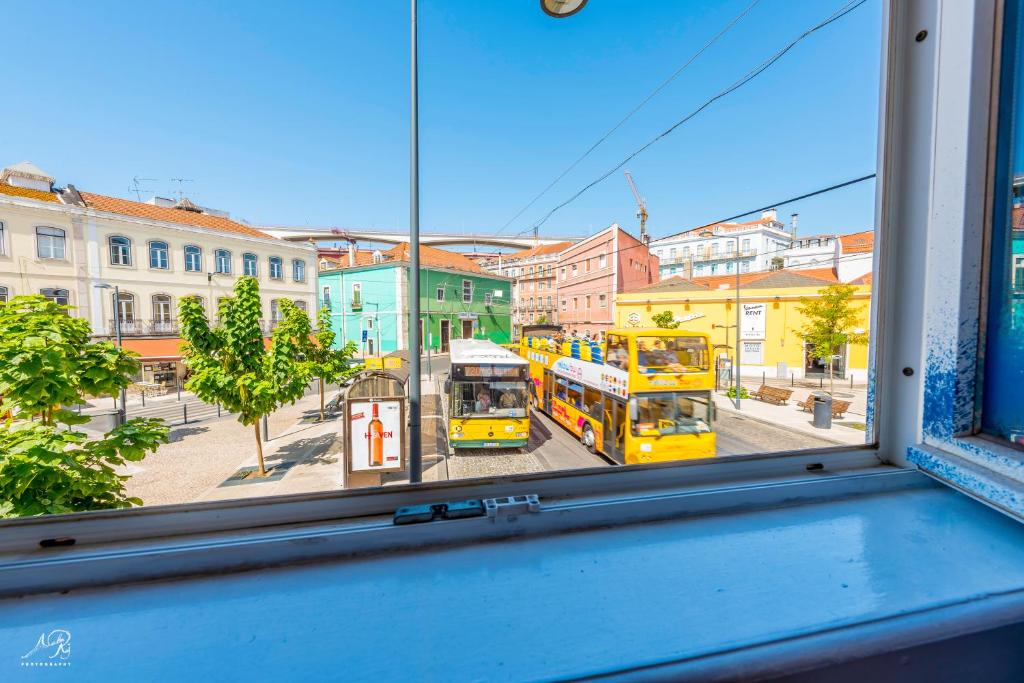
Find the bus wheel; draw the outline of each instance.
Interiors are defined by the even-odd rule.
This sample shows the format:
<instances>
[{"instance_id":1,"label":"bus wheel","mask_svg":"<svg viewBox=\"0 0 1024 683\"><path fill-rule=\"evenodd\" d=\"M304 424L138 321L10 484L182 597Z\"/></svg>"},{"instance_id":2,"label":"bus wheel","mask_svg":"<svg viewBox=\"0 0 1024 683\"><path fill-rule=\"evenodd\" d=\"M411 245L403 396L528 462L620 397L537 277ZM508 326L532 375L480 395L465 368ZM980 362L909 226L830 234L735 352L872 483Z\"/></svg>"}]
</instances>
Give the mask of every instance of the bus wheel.
<instances>
[{"instance_id":1,"label":"bus wheel","mask_svg":"<svg viewBox=\"0 0 1024 683\"><path fill-rule=\"evenodd\" d=\"M594 454L597 452L595 435L593 430L589 425L585 425L581 437L582 444L587 448L590 453Z\"/></svg>"}]
</instances>

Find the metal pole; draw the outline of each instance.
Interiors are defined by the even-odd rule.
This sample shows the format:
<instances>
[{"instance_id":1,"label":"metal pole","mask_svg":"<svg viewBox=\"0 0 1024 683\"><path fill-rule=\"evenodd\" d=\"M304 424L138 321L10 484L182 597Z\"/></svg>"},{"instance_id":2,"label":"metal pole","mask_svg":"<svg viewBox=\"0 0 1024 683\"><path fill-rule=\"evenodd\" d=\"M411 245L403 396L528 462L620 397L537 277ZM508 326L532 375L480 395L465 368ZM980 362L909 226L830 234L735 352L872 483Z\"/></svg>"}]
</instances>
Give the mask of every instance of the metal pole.
<instances>
[{"instance_id":1,"label":"metal pole","mask_svg":"<svg viewBox=\"0 0 1024 683\"><path fill-rule=\"evenodd\" d=\"M183 404L182 403L183 411L183 422L184 424L188 424L187 413L187 403Z\"/></svg>"},{"instance_id":2,"label":"metal pole","mask_svg":"<svg viewBox=\"0 0 1024 683\"><path fill-rule=\"evenodd\" d=\"M264 442L269 441L269 431L268 418L265 414L262 419L263 434L263 438Z\"/></svg>"},{"instance_id":3,"label":"metal pole","mask_svg":"<svg viewBox=\"0 0 1024 683\"><path fill-rule=\"evenodd\" d=\"M116 338L117 344L119 349L123 349L121 322L119 307L119 286L114 286L114 317ZM120 392L121 404L121 418L122 424L127 421L126 388L122 388Z\"/></svg>"},{"instance_id":4,"label":"metal pole","mask_svg":"<svg viewBox=\"0 0 1024 683\"><path fill-rule=\"evenodd\" d=\"M410 194L409 338L408 343L410 363L409 390L409 481L416 484L422 480L422 463L420 423L421 403L419 339L420 335L419 262L419 180L418 147L418 89L417 0L411 0L411 75Z\"/></svg>"},{"instance_id":5,"label":"metal pole","mask_svg":"<svg viewBox=\"0 0 1024 683\"><path fill-rule=\"evenodd\" d=\"M741 318L740 295L740 264L739 247L740 243L738 237L734 237L736 253L736 327L737 331L736 338L736 354L735 373L736 371L735 383L736 391L735 402L737 410L740 410L740 375L741 365L740 361L741 347Z\"/></svg>"}]
</instances>

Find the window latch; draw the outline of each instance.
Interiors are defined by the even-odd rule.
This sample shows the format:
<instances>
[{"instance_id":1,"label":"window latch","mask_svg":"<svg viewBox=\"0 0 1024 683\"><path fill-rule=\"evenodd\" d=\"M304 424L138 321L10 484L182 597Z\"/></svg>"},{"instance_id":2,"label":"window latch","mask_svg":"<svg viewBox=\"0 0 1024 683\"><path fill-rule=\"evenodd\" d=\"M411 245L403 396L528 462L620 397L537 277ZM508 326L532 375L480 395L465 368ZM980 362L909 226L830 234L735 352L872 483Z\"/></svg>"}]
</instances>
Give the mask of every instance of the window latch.
<instances>
[{"instance_id":1,"label":"window latch","mask_svg":"<svg viewBox=\"0 0 1024 683\"><path fill-rule=\"evenodd\" d=\"M399 525L486 516L493 523L500 521L512 522L521 514L540 512L540 502L537 494L524 495L476 500L470 500L408 506L401 507L395 510L392 523Z\"/></svg>"}]
</instances>

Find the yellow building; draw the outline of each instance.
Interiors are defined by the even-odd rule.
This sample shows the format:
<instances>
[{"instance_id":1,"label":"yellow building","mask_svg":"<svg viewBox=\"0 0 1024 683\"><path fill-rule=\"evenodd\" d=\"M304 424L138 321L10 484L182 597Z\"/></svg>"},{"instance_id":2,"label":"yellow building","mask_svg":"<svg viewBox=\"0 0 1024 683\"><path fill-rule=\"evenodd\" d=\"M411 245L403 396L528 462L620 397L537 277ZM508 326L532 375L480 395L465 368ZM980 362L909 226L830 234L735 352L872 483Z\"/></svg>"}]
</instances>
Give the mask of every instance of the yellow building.
<instances>
[{"instance_id":1,"label":"yellow building","mask_svg":"<svg viewBox=\"0 0 1024 683\"><path fill-rule=\"evenodd\" d=\"M838 282L833 268L785 270L742 274L740 283L742 375L790 378L817 377L827 372L823 363L810 355L800 331L807 321L799 310L801 297L814 298L822 288ZM652 317L669 310L681 328L711 334L716 356L733 358L736 340L736 308L735 275L690 279L672 278L638 291L619 294L616 300L616 324L620 328L655 327ZM833 364L836 377L867 381L867 345L854 345L841 349ZM862 325L854 331L868 333L871 273L850 282L856 289L853 306L860 309Z\"/></svg>"}]
</instances>

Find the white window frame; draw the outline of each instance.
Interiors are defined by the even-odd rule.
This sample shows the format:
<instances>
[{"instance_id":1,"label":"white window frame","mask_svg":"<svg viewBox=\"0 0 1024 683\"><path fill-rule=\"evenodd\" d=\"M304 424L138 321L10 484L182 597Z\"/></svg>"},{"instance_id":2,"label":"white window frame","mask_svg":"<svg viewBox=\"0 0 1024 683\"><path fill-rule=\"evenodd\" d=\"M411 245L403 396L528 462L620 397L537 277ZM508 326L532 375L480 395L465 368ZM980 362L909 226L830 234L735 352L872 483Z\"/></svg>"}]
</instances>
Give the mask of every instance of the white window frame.
<instances>
[{"instance_id":1,"label":"white window frame","mask_svg":"<svg viewBox=\"0 0 1024 683\"><path fill-rule=\"evenodd\" d=\"M292 259L293 277L293 282L306 282L306 262L302 259Z\"/></svg>"},{"instance_id":2,"label":"white window frame","mask_svg":"<svg viewBox=\"0 0 1024 683\"><path fill-rule=\"evenodd\" d=\"M991 41L992 4L965 0L954 3L915 3L898 12L888 2L883 64L887 77L881 103L876 226L875 283L870 328L881 330L869 351L876 402L868 404L868 434L876 434L875 407L885 406L884 429L877 431L877 445L738 457L716 462L684 461L656 466L629 466L492 480L390 487L372 495L357 491L188 504L161 509L113 510L79 515L5 520L0 550L7 553L5 596L195 573L207 573L336 556L369 546L337 530L370 515L388 515L402 505L530 493L562 502L615 488L630 502L671 485L688 486L727 510L765 488L750 482L779 482L818 470L806 489L817 499L857 493L857 470L877 465L880 458L897 468L909 465L908 448L923 453L912 462L941 480L943 470L929 462L956 463L959 436L938 433L922 412L923 401L947 379L948 367L929 368L930 354L978 333L980 283L971 290L984 249L979 233L984 223L986 169L991 75L984 41ZM457 523L433 523L410 528L377 523L367 542L384 534L414 533L418 543L481 538L481 530L496 527ZM965 369L953 368L953 393L973 390L974 364ZM74 538L76 548L40 555L41 539ZM954 397L939 404L949 407L948 424L959 424L961 408L973 406ZM978 483L963 477L956 485L985 500ZM923 25L931 30L920 54L913 39ZM303 525L304 537L320 543L297 543L294 525ZM121 541L117 553L102 552L102 542ZM996 446L970 443L990 456L1000 452ZM511 533L523 532L526 527L510 524ZM936 95L944 90L953 94L943 100Z\"/></svg>"},{"instance_id":3,"label":"white window frame","mask_svg":"<svg viewBox=\"0 0 1024 683\"><path fill-rule=\"evenodd\" d=\"M203 273L203 249L199 245L191 244L183 245L182 251L183 257L183 263L185 272ZM190 261L194 261L197 267L193 268L190 267ZM190 248L197 251L192 254L189 253Z\"/></svg>"},{"instance_id":4,"label":"white window frame","mask_svg":"<svg viewBox=\"0 0 1024 683\"><path fill-rule=\"evenodd\" d=\"M0 302L4 302L8 301L10 297L9 288L4 285L0 285Z\"/></svg>"},{"instance_id":5,"label":"white window frame","mask_svg":"<svg viewBox=\"0 0 1024 683\"><path fill-rule=\"evenodd\" d=\"M8 256L7 239L7 232L5 228L5 223L2 221L0 221L0 256Z\"/></svg>"},{"instance_id":6,"label":"white window frame","mask_svg":"<svg viewBox=\"0 0 1024 683\"><path fill-rule=\"evenodd\" d=\"M133 267L133 241L128 236L117 234L107 236L108 258L108 262L111 267ZM115 247L119 256L120 262L115 261ZM122 240L126 243L119 243L115 245L115 240Z\"/></svg>"},{"instance_id":7,"label":"white window frame","mask_svg":"<svg viewBox=\"0 0 1024 683\"><path fill-rule=\"evenodd\" d=\"M445 288L442 286L438 286L436 289L436 302L441 303L445 302Z\"/></svg>"},{"instance_id":8,"label":"white window frame","mask_svg":"<svg viewBox=\"0 0 1024 683\"><path fill-rule=\"evenodd\" d=\"M67 233L64 229L46 225L34 226L34 235L36 243L36 258L43 260L50 260L67 261ZM43 256L42 249L43 243L40 238L46 238L46 242L49 247L48 251L53 255L57 250L53 247L59 243L60 249L60 256L52 255ZM61 232L61 235L40 234L39 230L49 230ZM54 240L60 240L56 243Z\"/></svg>"},{"instance_id":9,"label":"white window frame","mask_svg":"<svg viewBox=\"0 0 1024 683\"><path fill-rule=\"evenodd\" d=\"M259 259L258 255L252 252L242 252L242 276L259 277L259 267L258 263ZM252 273L249 272L249 266L252 266Z\"/></svg>"},{"instance_id":10,"label":"white window frame","mask_svg":"<svg viewBox=\"0 0 1024 683\"><path fill-rule=\"evenodd\" d=\"M284 279L283 274L283 259L278 256L270 256L268 259L268 275L269 279L279 281Z\"/></svg>"},{"instance_id":11,"label":"white window frame","mask_svg":"<svg viewBox=\"0 0 1024 683\"><path fill-rule=\"evenodd\" d=\"M224 249L216 249L214 252L214 272L218 274L228 275L232 274L232 254L230 250ZM223 264L226 269L221 269Z\"/></svg>"},{"instance_id":12,"label":"white window frame","mask_svg":"<svg viewBox=\"0 0 1024 683\"><path fill-rule=\"evenodd\" d=\"M151 240L147 242L148 261L149 269L164 270L170 270L170 244L165 240ZM155 249L154 245L158 244L163 245L162 251L163 255L164 265L153 266L153 257Z\"/></svg>"},{"instance_id":13,"label":"white window frame","mask_svg":"<svg viewBox=\"0 0 1024 683\"><path fill-rule=\"evenodd\" d=\"M467 304L472 303L473 295L473 281L468 279L462 279L462 303Z\"/></svg>"},{"instance_id":14,"label":"white window frame","mask_svg":"<svg viewBox=\"0 0 1024 683\"><path fill-rule=\"evenodd\" d=\"M332 310L332 306L331 287L328 285L324 285L322 288L322 306L328 310Z\"/></svg>"}]
</instances>

